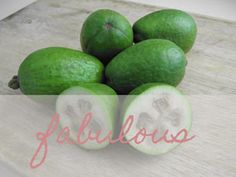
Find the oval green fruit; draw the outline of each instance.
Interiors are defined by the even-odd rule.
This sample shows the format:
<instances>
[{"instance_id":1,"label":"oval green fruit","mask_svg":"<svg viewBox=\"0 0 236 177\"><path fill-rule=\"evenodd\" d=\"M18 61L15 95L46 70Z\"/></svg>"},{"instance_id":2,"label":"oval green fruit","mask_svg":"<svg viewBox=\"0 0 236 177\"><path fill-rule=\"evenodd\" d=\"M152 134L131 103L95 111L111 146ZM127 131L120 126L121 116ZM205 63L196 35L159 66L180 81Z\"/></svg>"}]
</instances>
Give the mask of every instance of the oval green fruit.
<instances>
[{"instance_id":1,"label":"oval green fruit","mask_svg":"<svg viewBox=\"0 0 236 177\"><path fill-rule=\"evenodd\" d=\"M134 37L135 42L139 42L143 40L150 39L166 39L170 40L175 43L180 47L186 52L188 52L192 47L195 41L197 33L197 27L196 23L192 17L193 16L191 16L185 12L178 10L170 9L167 9L158 11L155 12L147 15L140 19L133 25Z\"/></svg>"},{"instance_id":2,"label":"oval green fruit","mask_svg":"<svg viewBox=\"0 0 236 177\"><path fill-rule=\"evenodd\" d=\"M154 82L159 82L166 83L171 85L176 86L180 83L183 78L185 73L186 59L183 50L174 43L170 41L161 39L151 39L139 43L127 49L116 56L108 65L106 69L106 76L108 80L108 84L112 86L116 91L120 93L125 94L137 87L145 83Z\"/></svg>"},{"instance_id":3,"label":"oval green fruit","mask_svg":"<svg viewBox=\"0 0 236 177\"><path fill-rule=\"evenodd\" d=\"M113 57L121 51L129 47L133 44L133 34L132 27L126 18L120 14L114 11L106 9L102 9L95 12L90 15L86 20L83 25L81 33L81 39L80 37L81 44L83 51L87 53L95 56L101 60L105 64L109 62Z\"/></svg>"},{"instance_id":4,"label":"oval green fruit","mask_svg":"<svg viewBox=\"0 0 236 177\"><path fill-rule=\"evenodd\" d=\"M77 84L85 82L101 82L103 75L103 64L99 60L94 57L79 51L71 49L59 47L51 47L38 50L30 54L23 62L20 66L18 73L18 80L21 91L25 94L30 95L57 95L66 89Z\"/></svg>"}]
</instances>

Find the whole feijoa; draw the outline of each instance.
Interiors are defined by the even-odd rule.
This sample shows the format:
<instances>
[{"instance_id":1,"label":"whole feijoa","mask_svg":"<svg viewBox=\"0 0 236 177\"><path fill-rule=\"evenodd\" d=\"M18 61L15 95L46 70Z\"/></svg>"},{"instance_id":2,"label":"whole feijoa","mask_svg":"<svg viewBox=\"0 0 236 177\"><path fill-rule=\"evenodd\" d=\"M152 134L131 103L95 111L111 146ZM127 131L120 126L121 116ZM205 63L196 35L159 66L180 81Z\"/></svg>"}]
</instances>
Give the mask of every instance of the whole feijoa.
<instances>
[{"instance_id":1,"label":"whole feijoa","mask_svg":"<svg viewBox=\"0 0 236 177\"><path fill-rule=\"evenodd\" d=\"M168 40L158 39L149 39L132 46L119 54L107 65L106 70L106 75L109 85L115 89L119 93L126 94L135 88L145 83L158 82L169 84L173 86L177 86L181 82L183 78L185 73L186 59L183 50L174 43Z\"/></svg>"},{"instance_id":2,"label":"whole feijoa","mask_svg":"<svg viewBox=\"0 0 236 177\"><path fill-rule=\"evenodd\" d=\"M123 50L129 47L133 44L133 34L132 27L127 19L119 13L112 10L104 9L96 11L89 16L84 23L82 29L80 38L81 44L83 51L94 56L98 58L105 64L109 62L113 57Z\"/></svg>"},{"instance_id":3,"label":"whole feijoa","mask_svg":"<svg viewBox=\"0 0 236 177\"><path fill-rule=\"evenodd\" d=\"M28 56L26 58L19 67L18 76L13 77L8 86L14 89L20 88L23 93L27 95L57 95L66 89L79 84L83 83L87 83L102 82L103 76L103 72L104 66L98 59L94 57L77 50L67 48L59 47L48 47L50 48L45 48L35 51Z\"/></svg>"},{"instance_id":4,"label":"whole feijoa","mask_svg":"<svg viewBox=\"0 0 236 177\"><path fill-rule=\"evenodd\" d=\"M158 11L157 11L147 15L138 20L133 26L134 36L134 41L137 42L148 39L166 39L170 40L175 43L185 51L183 52L188 52L192 47L195 41L197 33L197 26L195 21L192 16L185 12L180 10L170 9L166 9Z\"/></svg>"}]
</instances>

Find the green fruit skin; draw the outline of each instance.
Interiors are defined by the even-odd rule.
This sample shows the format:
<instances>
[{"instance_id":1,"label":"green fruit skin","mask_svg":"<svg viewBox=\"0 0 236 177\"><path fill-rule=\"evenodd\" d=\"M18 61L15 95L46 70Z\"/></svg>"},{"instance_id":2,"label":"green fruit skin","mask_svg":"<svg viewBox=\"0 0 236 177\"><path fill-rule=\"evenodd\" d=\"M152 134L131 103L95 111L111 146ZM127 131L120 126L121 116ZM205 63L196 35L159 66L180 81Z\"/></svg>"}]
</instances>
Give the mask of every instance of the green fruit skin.
<instances>
[{"instance_id":1,"label":"green fruit skin","mask_svg":"<svg viewBox=\"0 0 236 177\"><path fill-rule=\"evenodd\" d=\"M94 95L98 98L105 108L104 110L106 110L108 115L111 119L110 119L112 127L114 130L116 120L115 119L116 114L119 101L119 99L115 91L110 87L104 84L98 83L81 83L77 85L79 86L72 87L72 89L78 88L79 89L83 89L88 92L92 95ZM69 89L62 93L62 95L68 93L70 89Z\"/></svg>"},{"instance_id":2,"label":"green fruit skin","mask_svg":"<svg viewBox=\"0 0 236 177\"><path fill-rule=\"evenodd\" d=\"M123 50L133 45L133 34L132 27L126 18L120 14L114 11L105 9L101 9L91 14L86 20L83 25L80 38L81 44L83 51L94 56L98 57L105 65L117 54Z\"/></svg>"},{"instance_id":3,"label":"green fruit skin","mask_svg":"<svg viewBox=\"0 0 236 177\"><path fill-rule=\"evenodd\" d=\"M144 84L136 88L129 93L129 95L140 95L144 92L148 90L150 88L159 86L172 87L172 86L166 84L160 83L148 83Z\"/></svg>"},{"instance_id":4,"label":"green fruit skin","mask_svg":"<svg viewBox=\"0 0 236 177\"><path fill-rule=\"evenodd\" d=\"M118 93L126 94L135 88L145 83L155 82L159 82L168 84L173 86L177 86L182 80L184 76L185 72L185 67L187 62L183 50L171 41L160 39L150 39L139 43L127 49L119 54L107 65L106 72L106 76L108 80L108 84L112 86Z\"/></svg>"},{"instance_id":5,"label":"green fruit skin","mask_svg":"<svg viewBox=\"0 0 236 177\"><path fill-rule=\"evenodd\" d=\"M18 73L20 88L23 93L27 95L57 95L66 89L72 86L77 85L84 82L101 82L102 80L104 67L102 63L97 59L82 52L75 50L66 48L58 47L51 47L38 50L30 54L23 62L20 66Z\"/></svg>"},{"instance_id":6,"label":"green fruit skin","mask_svg":"<svg viewBox=\"0 0 236 177\"><path fill-rule=\"evenodd\" d=\"M170 9L167 9L158 11L155 12L147 15L140 19L133 25L134 37L134 41L137 42L148 39L166 39L171 41L175 43L185 51L183 52L188 52L192 47L195 41L197 33L197 27L196 23L192 17L188 14L184 12L179 10Z\"/></svg>"}]
</instances>

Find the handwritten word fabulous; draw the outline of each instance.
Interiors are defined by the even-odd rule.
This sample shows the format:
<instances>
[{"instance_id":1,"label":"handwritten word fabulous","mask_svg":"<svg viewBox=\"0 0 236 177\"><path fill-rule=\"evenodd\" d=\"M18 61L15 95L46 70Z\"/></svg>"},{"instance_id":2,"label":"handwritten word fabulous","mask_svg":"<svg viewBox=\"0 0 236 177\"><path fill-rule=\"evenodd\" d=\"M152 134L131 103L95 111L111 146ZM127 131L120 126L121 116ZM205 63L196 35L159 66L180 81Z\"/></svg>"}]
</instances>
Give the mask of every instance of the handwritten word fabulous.
<instances>
[{"instance_id":1,"label":"handwritten word fabulous","mask_svg":"<svg viewBox=\"0 0 236 177\"><path fill-rule=\"evenodd\" d=\"M92 135L92 131L90 129L87 137L83 141L81 138L85 129L88 128L88 124L89 124L92 118L92 113L88 113L84 118L78 130L77 142L70 140L70 130L68 127L64 127L58 134L55 141L59 144L69 143L67 144L84 144L89 141L95 141L99 144L106 142L106 141L112 144L119 142L123 144L129 144L132 140L137 144L142 143L146 137L150 137L153 143L156 144L161 141L163 141L166 143L183 143L192 140L195 136L188 138L188 132L186 129L182 129L175 135L170 135L171 139L167 139L167 135L170 133L167 129L159 139L155 138L159 130L154 130L153 132L148 134L144 128L140 129L131 139L125 140L126 135L128 134L133 124L134 118L131 114L127 119L126 122L122 125L121 130L119 135L117 139L112 139L113 131L109 131L105 137L101 138L101 130L97 131L95 135ZM50 123L46 131L47 132L37 132L37 139L40 140L40 143L30 162L30 167L33 169L37 168L42 165L45 161L47 156L48 150L48 140L51 135L55 132L59 125L60 121L60 117L57 112L52 118ZM43 156L39 162L35 162L38 156L42 152Z\"/></svg>"}]
</instances>

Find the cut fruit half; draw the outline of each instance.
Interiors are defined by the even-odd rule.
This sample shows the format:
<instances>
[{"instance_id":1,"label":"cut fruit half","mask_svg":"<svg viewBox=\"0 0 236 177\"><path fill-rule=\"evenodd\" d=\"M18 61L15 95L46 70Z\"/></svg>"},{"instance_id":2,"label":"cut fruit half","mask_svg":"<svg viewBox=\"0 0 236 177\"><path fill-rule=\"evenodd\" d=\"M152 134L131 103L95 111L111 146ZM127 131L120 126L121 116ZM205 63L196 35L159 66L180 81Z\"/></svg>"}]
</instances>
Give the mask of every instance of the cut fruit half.
<instances>
[{"instance_id":1,"label":"cut fruit half","mask_svg":"<svg viewBox=\"0 0 236 177\"><path fill-rule=\"evenodd\" d=\"M88 125L84 130L80 137L81 141L84 141L89 135L90 130L92 137L96 137L96 132L101 131L99 138L99 140L103 139L110 131L114 132L114 126L117 106L118 102L118 98L114 90L107 86L102 84L94 83L85 83L78 86L70 88L66 90L58 97L56 105L56 109L59 114L61 119L60 122L62 127L68 127L70 130L70 139L77 143L78 143L78 132L82 122L87 114L90 113L92 114L92 118ZM107 142L99 143L95 140L90 140L83 144L78 144L82 147L86 149L99 149L103 148L109 144L108 140Z\"/></svg>"},{"instance_id":2,"label":"cut fruit half","mask_svg":"<svg viewBox=\"0 0 236 177\"><path fill-rule=\"evenodd\" d=\"M184 129L188 131L190 130L192 121L191 116L191 109L190 105L184 96L175 87L163 84L149 83L141 86L132 91L125 101L124 105L124 117L123 122L124 124L129 116L133 116L134 120L131 128L129 132L127 133L126 138L128 140L132 139L140 130L144 128L147 134L151 134L156 130L158 131L154 136L156 140L164 136L166 131L168 130L168 134L166 134L166 140L171 140L172 139L171 135L175 136L179 132ZM157 155L166 153L175 148L179 143L175 142L169 143L171 142L160 141L156 143L152 142L152 137L147 136L142 143L138 144L131 140L130 145L136 149L144 153L152 155ZM177 139L181 139L181 136Z\"/></svg>"}]
</instances>

